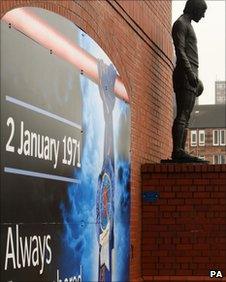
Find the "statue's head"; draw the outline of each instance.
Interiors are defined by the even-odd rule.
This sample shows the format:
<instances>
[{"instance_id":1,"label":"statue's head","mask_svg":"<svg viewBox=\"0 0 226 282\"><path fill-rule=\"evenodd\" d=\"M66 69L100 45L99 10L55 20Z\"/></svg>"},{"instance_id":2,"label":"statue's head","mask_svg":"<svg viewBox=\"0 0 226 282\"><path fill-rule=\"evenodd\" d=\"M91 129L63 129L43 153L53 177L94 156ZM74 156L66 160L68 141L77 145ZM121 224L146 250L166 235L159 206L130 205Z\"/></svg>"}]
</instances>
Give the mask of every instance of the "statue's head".
<instances>
[{"instance_id":1,"label":"statue's head","mask_svg":"<svg viewBox=\"0 0 226 282\"><path fill-rule=\"evenodd\" d=\"M206 0L187 0L184 10L185 15L186 14L189 14L192 20L196 21L194 22L199 22L200 19L205 16L205 13L207 9L207 5L205 1Z\"/></svg>"}]
</instances>

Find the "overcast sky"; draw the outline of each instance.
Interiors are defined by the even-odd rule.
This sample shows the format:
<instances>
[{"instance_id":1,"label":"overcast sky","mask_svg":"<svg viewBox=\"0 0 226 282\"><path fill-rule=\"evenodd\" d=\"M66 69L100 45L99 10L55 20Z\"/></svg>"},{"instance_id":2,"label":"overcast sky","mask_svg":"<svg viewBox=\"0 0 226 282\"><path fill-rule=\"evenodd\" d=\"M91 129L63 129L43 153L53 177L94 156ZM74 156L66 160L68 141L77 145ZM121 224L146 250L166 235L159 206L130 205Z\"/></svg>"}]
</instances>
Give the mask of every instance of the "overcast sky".
<instances>
[{"instance_id":1,"label":"overcast sky","mask_svg":"<svg viewBox=\"0 0 226 282\"><path fill-rule=\"evenodd\" d=\"M200 64L199 71L199 78L203 81L205 89L204 93L200 96L199 101L200 104L213 104L215 101L215 80L225 80L225 12L225 0L210 0L205 2L207 2L208 8L206 12L205 18L201 19L199 23L191 22L194 28L197 36L198 41L199 59ZM172 9L172 21L174 22L183 12L186 1L180 0L173 0Z\"/></svg>"}]
</instances>

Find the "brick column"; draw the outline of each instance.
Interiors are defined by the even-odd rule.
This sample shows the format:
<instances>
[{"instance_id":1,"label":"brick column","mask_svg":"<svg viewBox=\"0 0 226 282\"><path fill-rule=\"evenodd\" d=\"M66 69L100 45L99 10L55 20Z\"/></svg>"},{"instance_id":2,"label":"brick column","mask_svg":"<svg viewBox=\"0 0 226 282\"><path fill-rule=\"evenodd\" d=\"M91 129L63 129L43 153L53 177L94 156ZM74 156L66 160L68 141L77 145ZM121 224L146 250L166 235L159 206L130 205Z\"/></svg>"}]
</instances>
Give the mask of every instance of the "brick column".
<instances>
[{"instance_id":1,"label":"brick column","mask_svg":"<svg viewBox=\"0 0 226 282\"><path fill-rule=\"evenodd\" d=\"M226 165L188 164L148 164L142 166L142 191L146 192L150 191L159 193L159 198L156 202L148 203L143 198L142 211L142 273L144 281L209 281L216 280L208 278L210 270L220 270L224 276L226 276ZM222 280L226 282L226 277Z\"/></svg>"}]
</instances>

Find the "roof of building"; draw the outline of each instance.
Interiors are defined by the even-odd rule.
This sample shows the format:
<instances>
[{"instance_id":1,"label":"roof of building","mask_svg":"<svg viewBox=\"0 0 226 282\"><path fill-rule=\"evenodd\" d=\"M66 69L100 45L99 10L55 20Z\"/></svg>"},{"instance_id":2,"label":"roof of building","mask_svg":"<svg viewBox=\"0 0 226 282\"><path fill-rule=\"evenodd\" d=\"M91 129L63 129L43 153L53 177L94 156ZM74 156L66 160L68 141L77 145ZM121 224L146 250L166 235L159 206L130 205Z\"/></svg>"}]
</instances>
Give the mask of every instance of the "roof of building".
<instances>
[{"instance_id":1,"label":"roof of building","mask_svg":"<svg viewBox=\"0 0 226 282\"><path fill-rule=\"evenodd\" d=\"M195 105L195 106L191 115L189 128L226 128L226 104L217 104L219 105L213 104L215 105Z\"/></svg>"}]
</instances>

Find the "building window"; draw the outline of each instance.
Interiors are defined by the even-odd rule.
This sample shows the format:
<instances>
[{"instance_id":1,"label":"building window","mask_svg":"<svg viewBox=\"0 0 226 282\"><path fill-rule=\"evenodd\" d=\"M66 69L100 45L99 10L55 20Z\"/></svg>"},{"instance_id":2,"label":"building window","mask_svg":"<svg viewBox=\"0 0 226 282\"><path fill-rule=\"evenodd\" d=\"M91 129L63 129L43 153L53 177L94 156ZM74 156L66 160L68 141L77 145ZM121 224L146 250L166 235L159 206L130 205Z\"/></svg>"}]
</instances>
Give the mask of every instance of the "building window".
<instances>
[{"instance_id":1,"label":"building window","mask_svg":"<svg viewBox=\"0 0 226 282\"><path fill-rule=\"evenodd\" d=\"M219 144L219 130L213 130L213 144L214 146L218 146Z\"/></svg>"},{"instance_id":2,"label":"building window","mask_svg":"<svg viewBox=\"0 0 226 282\"><path fill-rule=\"evenodd\" d=\"M224 155L220 155L219 158L219 163L221 164L225 164L226 162L226 156Z\"/></svg>"},{"instance_id":3,"label":"building window","mask_svg":"<svg viewBox=\"0 0 226 282\"><path fill-rule=\"evenodd\" d=\"M226 145L226 130L220 130L220 144L221 146Z\"/></svg>"},{"instance_id":4,"label":"building window","mask_svg":"<svg viewBox=\"0 0 226 282\"><path fill-rule=\"evenodd\" d=\"M213 158L213 164L226 164L226 155L214 155Z\"/></svg>"},{"instance_id":5,"label":"building window","mask_svg":"<svg viewBox=\"0 0 226 282\"><path fill-rule=\"evenodd\" d=\"M199 146L205 146L205 130L199 130Z\"/></svg>"},{"instance_id":6,"label":"building window","mask_svg":"<svg viewBox=\"0 0 226 282\"><path fill-rule=\"evenodd\" d=\"M197 146L197 131L196 130L192 130L191 133L191 146L194 146L192 147Z\"/></svg>"},{"instance_id":7,"label":"building window","mask_svg":"<svg viewBox=\"0 0 226 282\"><path fill-rule=\"evenodd\" d=\"M219 157L218 159L219 156L218 155L214 155L213 158L213 164L218 164L219 162Z\"/></svg>"}]
</instances>

